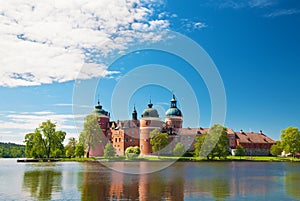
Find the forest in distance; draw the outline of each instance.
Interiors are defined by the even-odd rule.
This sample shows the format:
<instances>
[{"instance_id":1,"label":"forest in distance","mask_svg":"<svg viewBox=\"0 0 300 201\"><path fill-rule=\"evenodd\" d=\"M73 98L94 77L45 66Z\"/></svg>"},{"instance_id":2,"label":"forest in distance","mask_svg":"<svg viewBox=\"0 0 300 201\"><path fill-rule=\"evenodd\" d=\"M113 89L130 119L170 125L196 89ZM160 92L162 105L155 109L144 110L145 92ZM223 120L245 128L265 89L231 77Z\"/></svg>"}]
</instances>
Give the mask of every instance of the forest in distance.
<instances>
[{"instance_id":1,"label":"forest in distance","mask_svg":"<svg viewBox=\"0 0 300 201\"><path fill-rule=\"evenodd\" d=\"M8 143L0 142L0 158L24 158L25 156L25 145L21 145L13 143Z\"/></svg>"}]
</instances>

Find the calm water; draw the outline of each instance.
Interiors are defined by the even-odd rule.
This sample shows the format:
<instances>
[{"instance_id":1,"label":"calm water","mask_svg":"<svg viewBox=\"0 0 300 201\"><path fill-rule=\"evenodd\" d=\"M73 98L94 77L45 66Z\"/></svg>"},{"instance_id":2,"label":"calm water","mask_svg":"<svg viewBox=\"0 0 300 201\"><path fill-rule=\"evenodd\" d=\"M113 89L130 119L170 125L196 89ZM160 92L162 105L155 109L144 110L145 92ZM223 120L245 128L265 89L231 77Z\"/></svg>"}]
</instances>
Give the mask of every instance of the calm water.
<instances>
[{"instance_id":1,"label":"calm water","mask_svg":"<svg viewBox=\"0 0 300 201\"><path fill-rule=\"evenodd\" d=\"M300 200L300 163L224 162L203 162L199 163L191 162L178 162L161 171L150 174L137 175L118 173L96 162L87 162L83 163L69 162L28 164L20 163L16 163L16 159L0 159L0 199L3 200L152 200L236 200ZM116 167L125 166L148 167L154 164L152 162L128 163L120 162L116 162L112 165Z\"/></svg>"}]
</instances>

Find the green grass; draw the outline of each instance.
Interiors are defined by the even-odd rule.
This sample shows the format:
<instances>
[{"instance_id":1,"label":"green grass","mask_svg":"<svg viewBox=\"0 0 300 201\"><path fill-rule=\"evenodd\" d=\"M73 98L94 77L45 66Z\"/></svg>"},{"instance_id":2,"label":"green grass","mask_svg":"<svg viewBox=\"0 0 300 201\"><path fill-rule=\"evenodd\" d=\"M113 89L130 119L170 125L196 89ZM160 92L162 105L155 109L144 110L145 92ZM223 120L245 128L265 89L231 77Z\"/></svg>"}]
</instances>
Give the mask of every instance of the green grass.
<instances>
[{"instance_id":1,"label":"green grass","mask_svg":"<svg viewBox=\"0 0 300 201\"><path fill-rule=\"evenodd\" d=\"M228 156L227 159L221 159L217 158L217 157L212 160L207 160L206 158L192 157L186 157L164 156L148 156L138 157L132 160L128 159L124 156L116 156L118 157L113 157L108 159L104 157L81 158L61 158L56 160L59 161L64 161L68 162L73 161L77 162L94 161L147 161L182 161L187 162L198 161L196 162L205 161L252 161L273 162L300 162L300 158L285 157L263 156Z\"/></svg>"},{"instance_id":2,"label":"green grass","mask_svg":"<svg viewBox=\"0 0 300 201\"><path fill-rule=\"evenodd\" d=\"M83 158L60 158L59 161L68 162L74 161L77 162L94 161L96 159L94 158L87 158L81 157Z\"/></svg>"},{"instance_id":3,"label":"green grass","mask_svg":"<svg viewBox=\"0 0 300 201\"><path fill-rule=\"evenodd\" d=\"M229 155L228 160L241 161L262 161L269 162L284 161L288 161L286 162L293 161L300 161L300 159L299 158L285 157L266 156L241 156L243 157L237 156L230 156Z\"/></svg>"}]
</instances>

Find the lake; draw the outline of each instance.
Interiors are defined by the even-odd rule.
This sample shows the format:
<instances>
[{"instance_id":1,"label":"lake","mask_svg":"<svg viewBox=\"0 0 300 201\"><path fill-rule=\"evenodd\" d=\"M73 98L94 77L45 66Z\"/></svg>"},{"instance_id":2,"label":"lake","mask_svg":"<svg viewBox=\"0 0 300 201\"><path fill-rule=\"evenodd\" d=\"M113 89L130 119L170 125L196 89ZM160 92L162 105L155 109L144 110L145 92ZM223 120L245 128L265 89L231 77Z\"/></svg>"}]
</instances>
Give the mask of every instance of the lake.
<instances>
[{"instance_id":1,"label":"lake","mask_svg":"<svg viewBox=\"0 0 300 201\"><path fill-rule=\"evenodd\" d=\"M99 162L64 162L42 163L17 163L15 159L0 159L0 199L3 200L142 200L168 200L172 201L193 200L300 200L300 163L268 162L176 162L167 167L162 170L147 174L137 174L139 169L148 168L162 163L160 162L113 162L109 164L113 167L125 169L129 167L136 171L135 174L129 174L117 172L105 166Z\"/></svg>"}]
</instances>

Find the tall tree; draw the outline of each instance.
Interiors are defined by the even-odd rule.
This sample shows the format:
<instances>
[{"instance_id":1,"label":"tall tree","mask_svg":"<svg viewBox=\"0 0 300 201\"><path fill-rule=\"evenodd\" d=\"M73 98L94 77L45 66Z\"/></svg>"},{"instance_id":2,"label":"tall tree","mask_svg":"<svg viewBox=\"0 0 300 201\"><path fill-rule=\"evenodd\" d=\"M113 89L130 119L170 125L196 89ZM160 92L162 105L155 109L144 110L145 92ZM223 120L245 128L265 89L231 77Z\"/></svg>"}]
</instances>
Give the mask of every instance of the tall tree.
<instances>
[{"instance_id":1,"label":"tall tree","mask_svg":"<svg viewBox=\"0 0 300 201\"><path fill-rule=\"evenodd\" d=\"M207 133L200 136L197 136L195 140L195 144L194 145L195 149L194 153L195 151L195 156L198 157L200 156L200 152L203 144L205 140Z\"/></svg>"},{"instance_id":2,"label":"tall tree","mask_svg":"<svg viewBox=\"0 0 300 201\"><path fill-rule=\"evenodd\" d=\"M96 115L92 113L92 114L87 115L85 119L84 128L80 135L79 141L81 142L84 147L86 151L86 157L89 158L90 149L92 148L98 143L102 140L104 140L105 137L98 123L98 119L97 115Z\"/></svg>"},{"instance_id":3,"label":"tall tree","mask_svg":"<svg viewBox=\"0 0 300 201\"><path fill-rule=\"evenodd\" d=\"M75 151L75 156L80 158L81 157L85 156L84 155L84 148L83 144L79 141L76 146Z\"/></svg>"},{"instance_id":4,"label":"tall tree","mask_svg":"<svg viewBox=\"0 0 300 201\"><path fill-rule=\"evenodd\" d=\"M105 147L104 150L104 157L107 158L113 158L111 157L115 156L115 150L112 144L113 143L108 142Z\"/></svg>"},{"instance_id":5,"label":"tall tree","mask_svg":"<svg viewBox=\"0 0 300 201\"><path fill-rule=\"evenodd\" d=\"M229 144L229 140L227 134L227 128L224 127L218 124L216 124L211 127L208 133L203 135L204 136L197 137L197 142L196 140L195 147L196 155L199 156L203 157L207 157L207 159L213 159L214 157L225 158L229 155L229 149L228 151Z\"/></svg>"},{"instance_id":6,"label":"tall tree","mask_svg":"<svg viewBox=\"0 0 300 201\"><path fill-rule=\"evenodd\" d=\"M281 155L281 154L283 150L281 144L280 140L279 142L278 140L275 145L274 143L271 147L270 152L273 156L276 156Z\"/></svg>"},{"instance_id":7,"label":"tall tree","mask_svg":"<svg viewBox=\"0 0 300 201\"><path fill-rule=\"evenodd\" d=\"M75 157L75 151L77 143L76 139L74 137L70 137L67 145L65 146L66 154L67 157Z\"/></svg>"},{"instance_id":8,"label":"tall tree","mask_svg":"<svg viewBox=\"0 0 300 201\"><path fill-rule=\"evenodd\" d=\"M281 142L283 150L287 153L291 153L293 156L294 158L296 153L300 152L300 134L298 128L294 127L289 127L281 131Z\"/></svg>"},{"instance_id":9,"label":"tall tree","mask_svg":"<svg viewBox=\"0 0 300 201\"><path fill-rule=\"evenodd\" d=\"M152 150L154 153L157 152L159 156L161 151L161 150L166 147L169 143L168 139L168 135L169 134L160 132L156 129L150 132L150 143L152 146Z\"/></svg>"},{"instance_id":10,"label":"tall tree","mask_svg":"<svg viewBox=\"0 0 300 201\"><path fill-rule=\"evenodd\" d=\"M184 145L180 142L178 142L175 146L173 150L173 155L176 156L182 156L186 151Z\"/></svg>"},{"instance_id":11,"label":"tall tree","mask_svg":"<svg viewBox=\"0 0 300 201\"><path fill-rule=\"evenodd\" d=\"M63 131L56 131L56 124L51 122L50 120L45 121L47 122L42 122L42 124L37 128L36 128L34 133L30 133L25 135L26 151L26 155L30 157L45 157L49 158L52 157L56 157L64 154L64 149L63 142L65 138L66 133Z\"/></svg>"}]
</instances>

